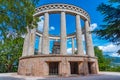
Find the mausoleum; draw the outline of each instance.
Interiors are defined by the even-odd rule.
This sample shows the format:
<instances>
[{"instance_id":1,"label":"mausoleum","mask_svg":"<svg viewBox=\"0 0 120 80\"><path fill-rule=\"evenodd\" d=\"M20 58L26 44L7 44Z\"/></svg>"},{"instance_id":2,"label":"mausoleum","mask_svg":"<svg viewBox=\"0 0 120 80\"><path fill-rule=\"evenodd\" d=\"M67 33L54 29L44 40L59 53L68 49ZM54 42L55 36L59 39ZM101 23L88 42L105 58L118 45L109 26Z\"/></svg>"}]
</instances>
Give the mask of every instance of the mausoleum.
<instances>
[{"instance_id":1,"label":"mausoleum","mask_svg":"<svg viewBox=\"0 0 120 80\"><path fill-rule=\"evenodd\" d=\"M98 65L97 58L95 57L93 45L92 41L92 37L90 31L90 18L88 13L84 10L80 8L73 5L65 4L47 4L49 5L44 5L37 8L36 9L36 13L32 16L37 17L44 16L44 21L43 32L38 31L37 28L34 28L29 31L30 32L26 34L23 47L23 51L22 56L19 60L19 63L18 74L22 75L35 76L47 76L51 75L66 76L70 76L74 74L79 75L97 74L99 70L98 69ZM57 14L55 13L60 14L60 36L54 36L49 34L49 20L50 22L49 15L52 14ZM76 20L75 19L76 25L76 32L68 35L66 33L67 28L66 27L66 14L69 14L75 16ZM66 45L67 39L71 39L72 41L72 54L70 55L67 54L67 50ZM35 40L36 36L39 36L39 48L37 52L36 52L34 48L35 44ZM84 52L82 40L82 34L86 35L85 36L86 54L84 54ZM50 40L52 39L56 40L55 41L52 48L52 53L50 54L49 50ZM75 50L74 40L76 39L77 45L77 50ZM82 29L81 25L81 21L80 23L81 18L84 22L84 26Z\"/></svg>"}]
</instances>

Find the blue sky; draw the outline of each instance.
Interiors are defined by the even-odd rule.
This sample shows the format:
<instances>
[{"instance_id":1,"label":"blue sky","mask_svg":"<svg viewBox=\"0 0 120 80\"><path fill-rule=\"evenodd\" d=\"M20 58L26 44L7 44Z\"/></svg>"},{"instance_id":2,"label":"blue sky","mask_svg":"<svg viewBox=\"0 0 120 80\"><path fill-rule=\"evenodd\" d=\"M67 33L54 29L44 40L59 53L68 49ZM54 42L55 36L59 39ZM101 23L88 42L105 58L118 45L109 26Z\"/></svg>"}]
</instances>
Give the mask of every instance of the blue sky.
<instances>
[{"instance_id":1,"label":"blue sky","mask_svg":"<svg viewBox=\"0 0 120 80\"><path fill-rule=\"evenodd\" d=\"M103 17L98 11L96 11L97 6L101 3L103 3L101 2L107 3L107 0L40 0L40 2L37 6L37 7L41 6L45 4L60 3L71 4L79 7L85 10L89 13L91 20L91 25L92 29L96 29L101 27L100 26L103 22L102 23ZM98 46L99 48L103 50L104 54L108 54L112 56L119 56L116 53L117 50L120 49L120 46L116 46L109 42L105 40L102 40L98 39L98 38L94 33L93 36L93 42L94 46ZM51 14L50 16L49 33L52 34L56 35L60 35L60 14ZM75 32L75 17L71 15L66 15L67 30L67 34ZM44 21L44 17L41 17L42 21L41 19L41 22L39 22L39 28L42 29L42 27L41 27ZM68 44L67 44L68 46L67 47L68 49L71 48L71 40L68 40ZM82 22L82 26L84 25L83 22L84 21L80 21ZM50 42L51 44L52 46L52 42Z\"/></svg>"}]
</instances>

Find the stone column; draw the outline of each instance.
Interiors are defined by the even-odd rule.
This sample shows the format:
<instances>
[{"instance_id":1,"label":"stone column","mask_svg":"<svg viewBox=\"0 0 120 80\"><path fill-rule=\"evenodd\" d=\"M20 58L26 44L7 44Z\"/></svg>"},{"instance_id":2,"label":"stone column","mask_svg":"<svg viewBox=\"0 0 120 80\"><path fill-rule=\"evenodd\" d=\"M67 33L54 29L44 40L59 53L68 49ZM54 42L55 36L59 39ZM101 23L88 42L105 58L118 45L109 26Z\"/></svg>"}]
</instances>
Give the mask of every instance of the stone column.
<instances>
[{"instance_id":1,"label":"stone column","mask_svg":"<svg viewBox=\"0 0 120 80\"><path fill-rule=\"evenodd\" d=\"M94 50L92 41L92 37L90 31L90 25L87 19L85 22L85 35L86 47L86 54L89 56L94 57Z\"/></svg>"},{"instance_id":2,"label":"stone column","mask_svg":"<svg viewBox=\"0 0 120 80\"><path fill-rule=\"evenodd\" d=\"M28 45L29 43L29 48L28 55L34 55L34 48L36 35L36 28L32 29L31 29L29 38L29 42Z\"/></svg>"},{"instance_id":3,"label":"stone column","mask_svg":"<svg viewBox=\"0 0 120 80\"><path fill-rule=\"evenodd\" d=\"M65 12L61 12L61 35L60 40L61 38L60 47L60 54L65 54L63 55L67 54L67 51L66 46L67 48L66 41L66 19Z\"/></svg>"},{"instance_id":4,"label":"stone column","mask_svg":"<svg viewBox=\"0 0 120 80\"><path fill-rule=\"evenodd\" d=\"M42 41L42 37L40 35L39 41L39 45L38 54L41 54L41 48L42 44L41 46Z\"/></svg>"},{"instance_id":5,"label":"stone column","mask_svg":"<svg viewBox=\"0 0 120 80\"><path fill-rule=\"evenodd\" d=\"M22 56L27 56L29 48L29 33L27 33L24 39L24 43L23 48Z\"/></svg>"},{"instance_id":6,"label":"stone column","mask_svg":"<svg viewBox=\"0 0 120 80\"><path fill-rule=\"evenodd\" d=\"M62 60L59 64L59 75L64 76L62 77L66 77L70 75L70 63L65 59L67 58L62 58Z\"/></svg>"},{"instance_id":7,"label":"stone column","mask_svg":"<svg viewBox=\"0 0 120 80\"><path fill-rule=\"evenodd\" d=\"M42 54L49 54L49 13L45 13L44 16L44 24L43 31L42 44Z\"/></svg>"},{"instance_id":8,"label":"stone column","mask_svg":"<svg viewBox=\"0 0 120 80\"><path fill-rule=\"evenodd\" d=\"M74 43L74 38L72 38L72 54L75 54L75 50Z\"/></svg>"},{"instance_id":9,"label":"stone column","mask_svg":"<svg viewBox=\"0 0 120 80\"><path fill-rule=\"evenodd\" d=\"M89 73L88 63L88 59L86 58L84 58L83 66L84 74L84 75L88 75Z\"/></svg>"},{"instance_id":10,"label":"stone column","mask_svg":"<svg viewBox=\"0 0 120 80\"><path fill-rule=\"evenodd\" d=\"M82 44L82 33L81 29L80 16L78 15L76 15L76 34L77 46L77 54L83 56L84 54L84 52Z\"/></svg>"}]
</instances>

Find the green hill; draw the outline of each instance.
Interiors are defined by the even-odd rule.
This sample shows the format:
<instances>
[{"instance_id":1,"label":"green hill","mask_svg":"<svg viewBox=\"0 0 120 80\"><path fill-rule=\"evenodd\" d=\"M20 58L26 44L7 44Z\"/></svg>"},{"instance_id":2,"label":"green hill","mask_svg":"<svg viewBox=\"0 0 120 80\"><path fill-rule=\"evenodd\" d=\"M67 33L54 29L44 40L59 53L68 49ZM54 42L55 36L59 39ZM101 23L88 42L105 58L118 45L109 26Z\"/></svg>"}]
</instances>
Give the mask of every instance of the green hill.
<instances>
[{"instance_id":1,"label":"green hill","mask_svg":"<svg viewBox=\"0 0 120 80\"><path fill-rule=\"evenodd\" d=\"M103 55L107 58L110 58L112 60L111 65L114 66L120 66L120 57L114 57L107 55Z\"/></svg>"}]
</instances>

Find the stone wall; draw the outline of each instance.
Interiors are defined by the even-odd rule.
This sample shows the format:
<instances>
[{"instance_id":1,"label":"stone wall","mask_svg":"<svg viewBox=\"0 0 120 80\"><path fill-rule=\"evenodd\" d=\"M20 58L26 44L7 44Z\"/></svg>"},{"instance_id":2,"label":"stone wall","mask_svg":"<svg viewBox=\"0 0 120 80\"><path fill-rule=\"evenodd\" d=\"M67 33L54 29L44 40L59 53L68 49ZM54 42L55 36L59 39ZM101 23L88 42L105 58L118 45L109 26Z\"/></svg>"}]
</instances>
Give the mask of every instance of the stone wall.
<instances>
[{"instance_id":1,"label":"stone wall","mask_svg":"<svg viewBox=\"0 0 120 80\"><path fill-rule=\"evenodd\" d=\"M49 64L47 63L52 62L59 62L59 76L69 76L71 75L70 68L70 62L76 62L80 63L78 65L78 75L88 75L89 73L88 62L90 61L92 63L91 66L92 74L97 74L98 72L98 66L96 61L98 60L95 58L88 58L87 56L83 56L73 55L75 56L71 55L73 56L67 55L38 55L36 56L32 56L24 57L20 58L19 65L18 74L22 75L35 76L48 76L49 74Z\"/></svg>"}]
</instances>

